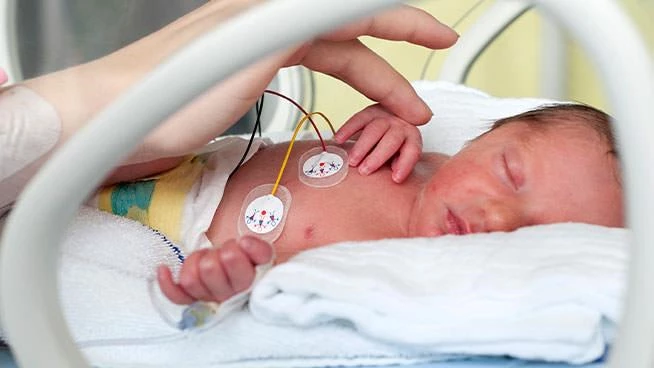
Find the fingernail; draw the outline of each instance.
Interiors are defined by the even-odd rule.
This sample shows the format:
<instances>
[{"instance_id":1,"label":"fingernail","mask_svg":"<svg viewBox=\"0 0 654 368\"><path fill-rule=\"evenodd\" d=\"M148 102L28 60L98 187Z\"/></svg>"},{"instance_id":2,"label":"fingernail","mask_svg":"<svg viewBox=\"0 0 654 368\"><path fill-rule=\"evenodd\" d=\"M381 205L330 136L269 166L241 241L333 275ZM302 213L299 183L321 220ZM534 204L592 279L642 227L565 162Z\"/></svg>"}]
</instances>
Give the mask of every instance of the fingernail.
<instances>
[{"instance_id":1,"label":"fingernail","mask_svg":"<svg viewBox=\"0 0 654 368\"><path fill-rule=\"evenodd\" d=\"M365 175L369 175L370 173L370 168L368 166L364 164L359 167L359 170L360 174Z\"/></svg>"},{"instance_id":2,"label":"fingernail","mask_svg":"<svg viewBox=\"0 0 654 368\"><path fill-rule=\"evenodd\" d=\"M200 269L205 270L209 270L213 268L214 266L214 262L212 257L205 257L200 261L199 265Z\"/></svg>"},{"instance_id":3,"label":"fingernail","mask_svg":"<svg viewBox=\"0 0 654 368\"><path fill-rule=\"evenodd\" d=\"M430 107L423 101L420 101L423 103L418 104L414 104L413 111L414 116L416 120L411 122L412 124L417 125L421 125L427 123L434 114Z\"/></svg>"}]
</instances>

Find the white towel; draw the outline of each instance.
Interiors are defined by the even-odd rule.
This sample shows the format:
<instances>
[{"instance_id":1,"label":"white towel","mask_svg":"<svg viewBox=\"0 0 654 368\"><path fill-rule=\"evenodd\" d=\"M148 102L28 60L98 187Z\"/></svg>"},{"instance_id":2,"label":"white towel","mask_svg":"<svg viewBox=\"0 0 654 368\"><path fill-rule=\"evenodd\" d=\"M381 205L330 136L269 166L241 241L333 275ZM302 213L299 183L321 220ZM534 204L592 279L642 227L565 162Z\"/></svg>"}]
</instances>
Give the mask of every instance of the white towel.
<instances>
[{"instance_id":1,"label":"white towel","mask_svg":"<svg viewBox=\"0 0 654 368\"><path fill-rule=\"evenodd\" d=\"M626 265L627 241L625 230L578 224L557 224L520 229L512 233L475 234L466 236L448 236L435 239L403 239L349 243L317 249L300 254L289 263L276 267L255 288L250 303L251 312L262 321L293 326L314 327L331 322L351 324L355 330L376 340L405 346L409 350L424 353L508 355L521 358L582 363L601 357L612 336L605 333L607 326L611 331L618 318Z\"/></svg>"},{"instance_id":2,"label":"white towel","mask_svg":"<svg viewBox=\"0 0 654 368\"><path fill-rule=\"evenodd\" d=\"M338 323L312 329L269 325L255 320L246 308L238 311L215 327L204 331L182 332L173 328L162 319L155 308L148 292L148 280L153 277L155 266L163 263L175 268L179 266L179 256L174 244L141 224L84 206L68 230L62 248L59 277L61 303L73 337L94 367L191 367L195 368L220 366L283 367L307 367L318 366L411 363L444 359L448 356L406 354L406 349L373 341ZM345 340L349 349L341 347Z\"/></svg>"},{"instance_id":3,"label":"white towel","mask_svg":"<svg viewBox=\"0 0 654 368\"><path fill-rule=\"evenodd\" d=\"M175 266L179 262L170 245L142 225L86 208L74 223L64 245L61 274L61 299L73 335L94 367L201 367L226 366L293 367L411 363L458 358L470 354L499 355L580 363L599 359L611 337L602 328L611 327L618 317L627 250L627 231L584 225L562 224L528 228L512 233L485 234L431 239L404 239L334 245L306 252L271 270L254 289L249 309L242 309L211 329L186 333L170 328L154 309L146 288L155 266L162 262Z\"/></svg>"},{"instance_id":4,"label":"white towel","mask_svg":"<svg viewBox=\"0 0 654 368\"><path fill-rule=\"evenodd\" d=\"M82 343L96 343L109 340L116 341L121 339L157 337L177 333L175 329L163 323L150 299L148 291L148 281L154 278L155 267L160 264L166 264L176 270L181 264L179 248L160 234L137 222L88 207L82 207L70 226L62 246L59 268L60 301L76 342Z\"/></svg>"}]
</instances>

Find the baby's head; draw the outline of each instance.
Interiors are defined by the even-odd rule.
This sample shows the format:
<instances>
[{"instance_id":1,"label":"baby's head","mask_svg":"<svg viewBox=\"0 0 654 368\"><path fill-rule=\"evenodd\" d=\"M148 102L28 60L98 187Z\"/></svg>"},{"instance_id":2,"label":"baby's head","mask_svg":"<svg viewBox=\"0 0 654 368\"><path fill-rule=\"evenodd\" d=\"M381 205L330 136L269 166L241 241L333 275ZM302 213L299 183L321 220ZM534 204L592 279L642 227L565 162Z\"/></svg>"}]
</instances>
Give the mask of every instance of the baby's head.
<instances>
[{"instance_id":1,"label":"baby's head","mask_svg":"<svg viewBox=\"0 0 654 368\"><path fill-rule=\"evenodd\" d=\"M412 231L417 236L427 236L513 230L524 226L563 222L579 222L618 227L624 224L619 166L609 116L594 108L576 104L547 106L495 122L491 130L477 138L443 164L430 180L419 197L418 204L412 216Z\"/></svg>"}]
</instances>

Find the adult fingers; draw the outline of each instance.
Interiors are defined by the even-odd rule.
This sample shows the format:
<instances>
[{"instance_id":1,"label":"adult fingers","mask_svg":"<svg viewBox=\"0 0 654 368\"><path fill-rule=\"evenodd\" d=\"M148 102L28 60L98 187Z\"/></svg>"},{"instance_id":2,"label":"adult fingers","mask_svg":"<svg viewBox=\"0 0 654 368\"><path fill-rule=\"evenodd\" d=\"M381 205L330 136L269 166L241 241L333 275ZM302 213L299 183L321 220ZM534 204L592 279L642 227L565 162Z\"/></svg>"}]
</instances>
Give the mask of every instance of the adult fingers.
<instances>
[{"instance_id":1,"label":"adult fingers","mask_svg":"<svg viewBox=\"0 0 654 368\"><path fill-rule=\"evenodd\" d=\"M454 30L440 22L430 14L418 8L407 5L403 5L380 13L372 17L355 22L323 36L322 38L334 41L343 41L366 35L389 40L400 41L405 41L431 48L437 49L450 47L456 42L459 36Z\"/></svg>"},{"instance_id":2,"label":"adult fingers","mask_svg":"<svg viewBox=\"0 0 654 368\"><path fill-rule=\"evenodd\" d=\"M157 270L157 279L161 290L166 297L172 302L176 304L190 304L196 300L189 295L179 286L175 283L172 277L172 273L167 266L161 265Z\"/></svg>"},{"instance_id":3,"label":"adult fingers","mask_svg":"<svg viewBox=\"0 0 654 368\"><path fill-rule=\"evenodd\" d=\"M428 106L420 98L407 80L381 57L369 49L357 40L338 42L321 40L317 40L313 44L300 63L311 69L333 76L345 82L372 100L378 102L390 112L410 123L416 125L424 124L431 118L432 113Z\"/></svg>"},{"instance_id":4,"label":"adult fingers","mask_svg":"<svg viewBox=\"0 0 654 368\"><path fill-rule=\"evenodd\" d=\"M8 80L8 76L4 69L0 68L0 85L1 85L5 84Z\"/></svg>"}]
</instances>

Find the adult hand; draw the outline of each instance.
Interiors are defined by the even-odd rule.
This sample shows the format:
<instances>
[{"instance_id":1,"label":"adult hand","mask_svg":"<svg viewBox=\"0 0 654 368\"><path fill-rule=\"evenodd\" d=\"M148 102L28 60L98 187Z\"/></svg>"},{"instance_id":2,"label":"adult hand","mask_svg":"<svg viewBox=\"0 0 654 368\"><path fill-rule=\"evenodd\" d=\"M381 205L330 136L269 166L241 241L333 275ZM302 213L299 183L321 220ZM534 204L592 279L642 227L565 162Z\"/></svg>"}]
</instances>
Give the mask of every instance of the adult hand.
<instances>
[{"instance_id":1,"label":"adult hand","mask_svg":"<svg viewBox=\"0 0 654 368\"><path fill-rule=\"evenodd\" d=\"M403 120L416 125L425 124L431 117L431 111L417 95L407 80L382 58L364 45L357 37L370 36L382 39L397 41L404 41L434 49L440 49L452 46L458 40L458 35L451 29L423 10L407 5L403 5L374 16L343 27L335 31L322 36L301 46L287 61L287 65L302 64L310 69L330 75L343 81Z\"/></svg>"},{"instance_id":2,"label":"adult hand","mask_svg":"<svg viewBox=\"0 0 654 368\"><path fill-rule=\"evenodd\" d=\"M387 111L412 124L420 124L428 121L431 113L404 78L380 57L364 46L357 38L364 35L391 40L402 40L432 48L443 48L452 45L457 39L456 33L422 10L408 6L401 6L370 18L356 22L292 48L280 51L250 66L216 86L176 113L147 137L125 164L132 164L185 155L202 146L225 131L251 108L280 68L291 65L304 65L313 70L331 75L342 80L371 99L380 103ZM26 85L45 98L56 108L62 123L61 144L116 98L167 58L196 38L232 16L264 0L222 0L211 1L160 30L109 55L89 63L26 81Z\"/></svg>"},{"instance_id":3,"label":"adult hand","mask_svg":"<svg viewBox=\"0 0 654 368\"><path fill-rule=\"evenodd\" d=\"M412 6L401 6L372 17L351 24L290 49L279 52L243 70L214 88L195 102L178 113L150 136L134 159L137 161L182 154L199 147L223 132L251 108L280 68L293 65L303 65L315 71L333 76L345 82L401 119L415 125L423 124L431 118L431 111L417 95L407 80L382 58L362 44L357 38L365 35L390 40L401 40L432 48L443 48L451 46L458 38L457 34L428 13ZM231 2L221 1L208 3L200 12L213 12L218 5ZM193 27L198 24L191 22L184 27Z\"/></svg>"},{"instance_id":4,"label":"adult hand","mask_svg":"<svg viewBox=\"0 0 654 368\"><path fill-rule=\"evenodd\" d=\"M1 68L0 69L0 85L1 85L5 84L8 80L8 76L5 70Z\"/></svg>"}]
</instances>

